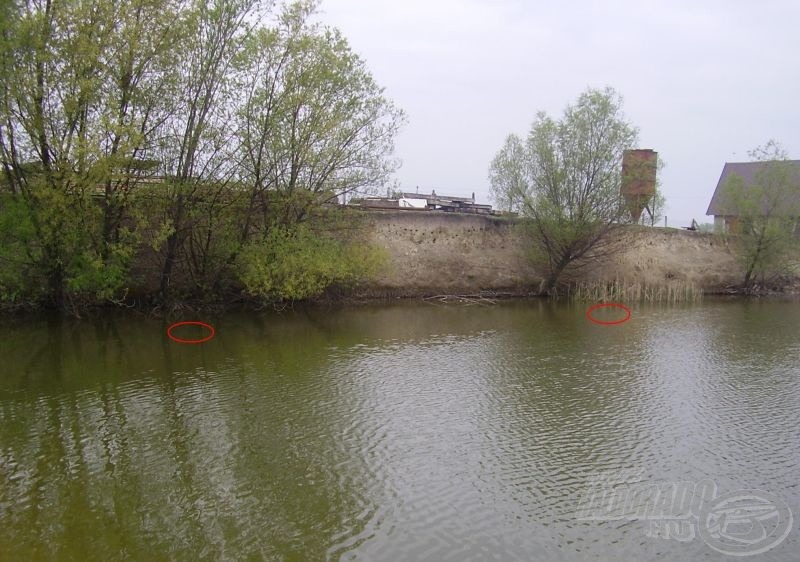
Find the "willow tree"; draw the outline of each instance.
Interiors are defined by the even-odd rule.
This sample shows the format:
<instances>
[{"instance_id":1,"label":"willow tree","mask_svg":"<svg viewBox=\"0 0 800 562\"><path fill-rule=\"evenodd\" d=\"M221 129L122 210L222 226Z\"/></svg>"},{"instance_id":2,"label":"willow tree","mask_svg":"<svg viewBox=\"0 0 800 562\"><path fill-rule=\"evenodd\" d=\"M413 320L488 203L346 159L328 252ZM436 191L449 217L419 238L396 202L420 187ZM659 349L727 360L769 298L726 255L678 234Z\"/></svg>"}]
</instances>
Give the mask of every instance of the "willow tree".
<instances>
[{"instance_id":1,"label":"willow tree","mask_svg":"<svg viewBox=\"0 0 800 562\"><path fill-rule=\"evenodd\" d=\"M168 179L165 183L164 231L167 235L162 248L159 290L162 301L170 297L176 265L184 265L182 273L195 279L195 284L205 289L211 243L215 230L221 235L225 231L214 222L219 207L203 205L207 201L220 202L225 198L237 169L234 144L235 135L230 126L238 94L233 81L234 61L239 55L252 26L251 20L259 22L260 0L195 0L188 11L189 26L185 42L181 47L175 79L180 93L176 98L174 112L165 124L159 160Z\"/></svg>"},{"instance_id":2,"label":"willow tree","mask_svg":"<svg viewBox=\"0 0 800 562\"><path fill-rule=\"evenodd\" d=\"M404 119L403 113L388 99L367 68L364 60L352 51L347 41L338 30L316 23L312 20L317 2L296 2L282 9L275 27L259 29L250 40L243 61L247 69L244 86L245 102L239 113L240 125L237 129L242 153L242 170L246 183L253 186L253 193L274 206L281 204L281 222L292 223L301 220L315 206L354 191L381 188L397 166L397 161L391 158L394 138Z\"/></svg>"},{"instance_id":3,"label":"willow tree","mask_svg":"<svg viewBox=\"0 0 800 562\"><path fill-rule=\"evenodd\" d=\"M542 112L537 115L525 140L511 134L490 165L489 177L494 198L505 207L519 212L530 219L531 241L546 271L540 290L543 294L553 294L563 273L568 266L577 265L606 242L611 231L624 220L625 208L620 194L622 153L637 141L637 129L628 122L622 111L622 99L612 88L602 90L590 89L581 94L576 103L568 105L560 119L555 119Z\"/></svg>"},{"instance_id":4,"label":"willow tree","mask_svg":"<svg viewBox=\"0 0 800 562\"><path fill-rule=\"evenodd\" d=\"M765 282L789 271L792 255L799 247L797 235L800 212L800 172L796 163L788 159L788 155L778 142L772 141L751 151L749 155L757 165L750 182L738 174L732 174L723 186L723 205L727 213L737 217L733 234L733 246L744 273L742 285L746 290L751 290L757 281Z\"/></svg>"},{"instance_id":5,"label":"willow tree","mask_svg":"<svg viewBox=\"0 0 800 562\"><path fill-rule=\"evenodd\" d=\"M224 274L232 280L235 257L256 233L263 242L268 234L252 227L258 210L280 217L284 228L302 220L315 208L345 192L380 185L396 165L391 158L392 140L403 118L338 31L311 22L316 2L289 2L273 14L268 0L0 0L0 296L30 290L27 300L47 299L59 307L74 299L105 300L121 293L128 279L128 265L145 240L154 251L161 298L172 298L177 284L197 295L214 291Z\"/></svg>"},{"instance_id":6,"label":"willow tree","mask_svg":"<svg viewBox=\"0 0 800 562\"><path fill-rule=\"evenodd\" d=\"M285 298L305 298L334 283L347 281L371 269L372 256L329 236L333 227L321 211L324 205L352 192L380 189L399 164L392 156L393 141L405 114L394 105L374 79L362 58L355 54L339 31L314 22L316 2L295 2L282 9L274 26L260 28L252 34L241 57L243 104L238 113L237 133L241 180L248 190L248 211L240 224L239 270L249 292L263 296L273 293ZM313 221L313 229L301 223Z\"/></svg>"},{"instance_id":7,"label":"willow tree","mask_svg":"<svg viewBox=\"0 0 800 562\"><path fill-rule=\"evenodd\" d=\"M181 0L132 0L128 2L31 0L26 2L5 0L2 5L3 16L0 25L0 154L4 175L6 224L12 226L3 231L4 245L23 249L5 272L18 271L30 287L45 287L46 297L60 307L66 298L109 298L120 288L137 241L130 227L123 224L141 175L148 173L144 165L174 89L169 88L173 52L181 40Z\"/></svg>"}]
</instances>

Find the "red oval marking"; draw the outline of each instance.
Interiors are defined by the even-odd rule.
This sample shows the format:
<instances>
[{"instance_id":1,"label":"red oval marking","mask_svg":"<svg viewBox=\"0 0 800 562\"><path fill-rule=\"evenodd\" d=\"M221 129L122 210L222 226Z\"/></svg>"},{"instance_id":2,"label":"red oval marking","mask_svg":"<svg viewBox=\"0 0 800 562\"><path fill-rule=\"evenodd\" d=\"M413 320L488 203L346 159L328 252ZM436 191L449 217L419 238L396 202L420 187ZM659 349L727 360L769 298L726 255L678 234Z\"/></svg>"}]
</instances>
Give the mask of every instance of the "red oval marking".
<instances>
[{"instance_id":1,"label":"red oval marking","mask_svg":"<svg viewBox=\"0 0 800 562\"><path fill-rule=\"evenodd\" d=\"M193 344L198 344L206 342L213 338L215 334L215 330L212 325L197 321L185 321L183 322L178 322L171 325L167 330L167 334L169 338L178 343ZM195 340L189 340L178 338L172 335L171 331L175 328L184 325L197 325L208 329L210 333L207 337Z\"/></svg>"},{"instance_id":2,"label":"red oval marking","mask_svg":"<svg viewBox=\"0 0 800 562\"><path fill-rule=\"evenodd\" d=\"M631 316L631 310L625 305L617 303L601 303L592 306L588 309L586 315L589 320L597 324L604 325L614 325L621 324L629 320ZM622 308L627 314L623 319L614 321L604 321L598 320L592 317L592 312L595 310L601 308Z\"/></svg>"}]
</instances>

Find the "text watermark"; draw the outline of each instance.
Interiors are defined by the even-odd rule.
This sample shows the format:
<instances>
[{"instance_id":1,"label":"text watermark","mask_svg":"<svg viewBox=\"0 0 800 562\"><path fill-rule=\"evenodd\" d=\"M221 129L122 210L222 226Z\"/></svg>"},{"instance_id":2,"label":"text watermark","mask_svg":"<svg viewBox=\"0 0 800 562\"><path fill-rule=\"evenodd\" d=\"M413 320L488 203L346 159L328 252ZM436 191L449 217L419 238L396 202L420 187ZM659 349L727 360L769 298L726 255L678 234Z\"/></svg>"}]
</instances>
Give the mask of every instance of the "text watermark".
<instances>
[{"instance_id":1,"label":"text watermark","mask_svg":"<svg viewBox=\"0 0 800 562\"><path fill-rule=\"evenodd\" d=\"M791 510L781 498L767 491L746 489L718 494L716 483L708 478L697 482L677 482L651 483L641 482L642 469L621 470L593 475L580 500L576 515L579 520L609 521L618 520L635 520L650 521L645 533L648 537L688 541L695 539L697 535L712 549L733 556L747 556L762 553L780 544L792 530L793 520Z\"/></svg>"}]
</instances>

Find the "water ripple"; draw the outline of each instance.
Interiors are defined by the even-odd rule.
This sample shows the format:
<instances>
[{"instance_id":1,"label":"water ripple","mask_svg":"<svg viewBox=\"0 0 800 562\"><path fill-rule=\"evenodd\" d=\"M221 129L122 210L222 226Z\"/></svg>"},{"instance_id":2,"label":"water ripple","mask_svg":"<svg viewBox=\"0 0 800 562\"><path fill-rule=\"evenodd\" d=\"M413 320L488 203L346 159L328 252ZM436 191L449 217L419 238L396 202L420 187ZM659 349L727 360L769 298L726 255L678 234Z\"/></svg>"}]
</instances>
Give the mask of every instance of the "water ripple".
<instances>
[{"instance_id":1,"label":"water ripple","mask_svg":"<svg viewBox=\"0 0 800 562\"><path fill-rule=\"evenodd\" d=\"M199 351L165 348L163 356L133 370L137 356L123 356L125 367L116 379L105 373L80 377L86 358L48 383L44 373L9 378L0 392L0 550L10 547L23 558L117 557L121 551L134 558L293 559L366 560L478 560L717 559L702 541L662 541L646 537L642 521L584 521L576 518L577 504L593 474L637 468L642 482L715 480L720 490L755 488L773 491L794 508L800 508L800 434L794 420L800 408L800 373L797 305L761 308L710 303L699 307L635 309L632 322L613 329L590 325L577 308L516 303L483 309L386 307L306 319L290 316L219 326L217 341ZM796 533L762 559L782 560L799 547Z\"/></svg>"}]
</instances>

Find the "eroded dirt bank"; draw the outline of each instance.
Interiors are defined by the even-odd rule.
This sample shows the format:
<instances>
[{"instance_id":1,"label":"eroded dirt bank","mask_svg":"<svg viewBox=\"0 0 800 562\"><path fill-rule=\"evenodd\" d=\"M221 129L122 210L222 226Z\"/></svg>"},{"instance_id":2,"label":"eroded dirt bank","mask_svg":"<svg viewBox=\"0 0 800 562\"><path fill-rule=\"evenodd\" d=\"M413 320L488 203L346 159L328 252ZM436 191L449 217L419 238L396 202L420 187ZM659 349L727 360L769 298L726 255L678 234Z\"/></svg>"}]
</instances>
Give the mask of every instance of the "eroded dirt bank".
<instances>
[{"instance_id":1,"label":"eroded dirt bank","mask_svg":"<svg viewBox=\"0 0 800 562\"><path fill-rule=\"evenodd\" d=\"M359 291L364 296L423 296L441 294L472 294L488 291L521 295L537 291L542 275L530 264L528 243L517 221L486 216L404 211L369 212L368 240L387 251L389 259L385 268L377 278ZM610 253L590 259L587 266L568 275L573 280L602 281L620 281L658 286L688 282L707 293L721 292L741 279L741 271L729 247L713 235L670 229L628 226L615 233Z\"/></svg>"}]
</instances>

